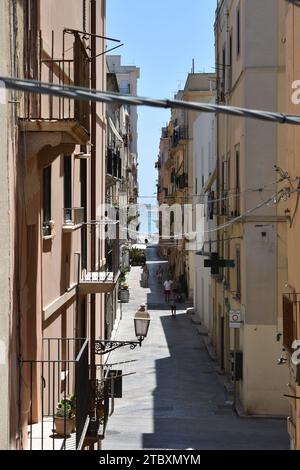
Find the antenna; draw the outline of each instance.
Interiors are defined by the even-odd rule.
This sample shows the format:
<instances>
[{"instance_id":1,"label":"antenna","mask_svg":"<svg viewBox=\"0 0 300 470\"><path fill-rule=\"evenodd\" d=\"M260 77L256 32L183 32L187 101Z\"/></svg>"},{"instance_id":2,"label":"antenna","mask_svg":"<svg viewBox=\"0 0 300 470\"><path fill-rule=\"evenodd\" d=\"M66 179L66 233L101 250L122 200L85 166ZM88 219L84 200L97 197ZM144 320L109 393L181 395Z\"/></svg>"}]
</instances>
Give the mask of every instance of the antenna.
<instances>
[{"instance_id":1,"label":"antenna","mask_svg":"<svg viewBox=\"0 0 300 470\"><path fill-rule=\"evenodd\" d=\"M192 74L196 73L195 72L195 60L193 57L192 62Z\"/></svg>"}]
</instances>

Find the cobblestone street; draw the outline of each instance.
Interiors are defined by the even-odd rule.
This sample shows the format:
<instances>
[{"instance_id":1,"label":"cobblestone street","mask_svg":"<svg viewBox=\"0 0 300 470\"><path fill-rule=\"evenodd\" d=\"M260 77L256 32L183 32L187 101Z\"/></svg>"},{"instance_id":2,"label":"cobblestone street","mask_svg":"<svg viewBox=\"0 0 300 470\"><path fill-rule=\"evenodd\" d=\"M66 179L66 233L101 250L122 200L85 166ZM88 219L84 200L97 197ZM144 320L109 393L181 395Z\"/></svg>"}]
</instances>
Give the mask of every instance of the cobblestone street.
<instances>
[{"instance_id":1,"label":"cobblestone street","mask_svg":"<svg viewBox=\"0 0 300 470\"><path fill-rule=\"evenodd\" d=\"M129 275L130 295L130 304L123 304L123 316L117 332L117 339L134 339L133 315L141 303L147 303L152 319L148 335L141 348L133 350L123 348L112 353L108 362L135 360L136 362L123 366L123 374L137 372L123 379L123 398L116 400L114 413L109 420L106 437L103 443L103 449L188 449L263 449L289 449L285 420L240 418L232 411L232 406L223 384L224 378L217 374L217 364L209 356L201 336L185 311L185 304L178 309L177 317L173 320L169 307L165 304L161 286L158 286L155 273L158 261L155 248L148 248L147 253L148 265L150 273L149 288L140 287L141 267L133 267Z\"/></svg>"}]
</instances>

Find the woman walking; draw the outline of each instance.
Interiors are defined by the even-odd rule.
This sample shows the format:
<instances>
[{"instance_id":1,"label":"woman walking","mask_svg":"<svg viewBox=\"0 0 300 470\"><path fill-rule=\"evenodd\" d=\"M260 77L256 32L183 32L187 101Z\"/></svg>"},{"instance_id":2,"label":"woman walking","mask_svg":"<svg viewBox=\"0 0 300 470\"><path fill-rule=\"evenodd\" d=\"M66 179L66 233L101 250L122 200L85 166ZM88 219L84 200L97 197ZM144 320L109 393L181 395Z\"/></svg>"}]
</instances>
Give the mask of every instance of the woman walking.
<instances>
[{"instance_id":1,"label":"woman walking","mask_svg":"<svg viewBox=\"0 0 300 470\"><path fill-rule=\"evenodd\" d=\"M174 318L176 317L177 309L177 294L176 290L173 290L172 293L171 310L172 317Z\"/></svg>"},{"instance_id":2,"label":"woman walking","mask_svg":"<svg viewBox=\"0 0 300 470\"><path fill-rule=\"evenodd\" d=\"M170 280L166 280L164 283L164 288L165 302L169 302L170 298L171 290L172 281Z\"/></svg>"}]
</instances>

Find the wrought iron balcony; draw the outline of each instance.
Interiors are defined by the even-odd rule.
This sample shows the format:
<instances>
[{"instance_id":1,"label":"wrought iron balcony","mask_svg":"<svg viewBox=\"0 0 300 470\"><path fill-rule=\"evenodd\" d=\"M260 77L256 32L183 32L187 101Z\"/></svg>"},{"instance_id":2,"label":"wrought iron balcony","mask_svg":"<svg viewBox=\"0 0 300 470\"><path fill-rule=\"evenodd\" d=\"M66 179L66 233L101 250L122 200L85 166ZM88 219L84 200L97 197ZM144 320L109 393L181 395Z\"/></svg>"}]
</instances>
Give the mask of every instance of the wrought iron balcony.
<instances>
[{"instance_id":1,"label":"wrought iron balcony","mask_svg":"<svg viewBox=\"0 0 300 470\"><path fill-rule=\"evenodd\" d=\"M63 211L63 230L66 231L72 231L77 228L80 228L84 222L84 208L80 207L75 207L73 208L64 208Z\"/></svg>"},{"instance_id":2,"label":"wrought iron balcony","mask_svg":"<svg viewBox=\"0 0 300 470\"><path fill-rule=\"evenodd\" d=\"M60 338L44 338L43 343L43 350L42 359L21 360L20 366L24 385L23 404L23 409L26 410L28 427L28 442L23 442L28 449L33 450L80 450L83 445L89 422L89 376L88 353L88 339Z\"/></svg>"},{"instance_id":3,"label":"wrought iron balcony","mask_svg":"<svg viewBox=\"0 0 300 470\"><path fill-rule=\"evenodd\" d=\"M88 271L84 269L82 272L82 276L79 283L81 293L87 295L85 294L107 293L112 292L115 288L117 284L119 277L120 272L115 273L107 268L104 270L92 271Z\"/></svg>"},{"instance_id":4,"label":"wrought iron balcony","mask_svg":"<svg viewBox=\"0 0 300 470\"><path fill-rule=\"evenodd\" d=\"M24 129L28 131L60 131L72 136L73 141L83 144L87 142L90 128L90 107L89 102L74 100L68 98L53 96L39 95L27 93L25 97L24 115L23 116L25 123L23 123ZM65 45L63 38L61 49L61 57L57 58L47 52L44 48L43 38L41 33L39 43L40 55L37 60L38 64L37 69L37 75L35 78L41 81L59 85L72 85L90 88L90 62L87 54L85 45L78 34L74 34L73 48L67 53L64 52ZM52 40L52 44L50 44L49 51L55 51L54 44L56 39L53 33Z\"/></svg>"},{"instance_id":5,"label":"wrought iron balcony","mask_svg":"<svg viewBox=\"0 0 300 470\"><path fill-rule=\"evenodd\" d=\"M188 140L189 138L188 126L179 126L174 130L172 138L172 145L173 147L177 147L180 143Z\"/></svg>"}]
</instances>

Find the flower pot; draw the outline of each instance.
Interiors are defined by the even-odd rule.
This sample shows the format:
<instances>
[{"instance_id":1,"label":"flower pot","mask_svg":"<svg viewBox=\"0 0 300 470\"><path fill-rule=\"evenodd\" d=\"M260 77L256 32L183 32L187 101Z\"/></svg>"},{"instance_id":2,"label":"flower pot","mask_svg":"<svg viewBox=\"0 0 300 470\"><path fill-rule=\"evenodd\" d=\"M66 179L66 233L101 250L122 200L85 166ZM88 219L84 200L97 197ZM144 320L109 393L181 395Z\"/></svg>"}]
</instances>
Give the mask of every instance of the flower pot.
<instances>
[{"instance_id":1,"label":"flower pot","mask_svg":"<svg viewBox=\"0 0 300 470\"><path fill-rule=\"evenodd\" d=\"M130 298L129 291L128 289L121 289L119 292L119 299L121 303L128 303L129 301L129 296Z\"/></svg>"},{"instance_id":2,"label":"flower pot","mask_svg":"<svg viewBox=\"0 0 300 470\"><path fill-rule=\"evenodd\" d=\"M70 436L73 431L74 433L75 429L75 416L71 418L57 417L55 417L55 429L57 434L63 436Z\"/></svg>"}]
</instances>

